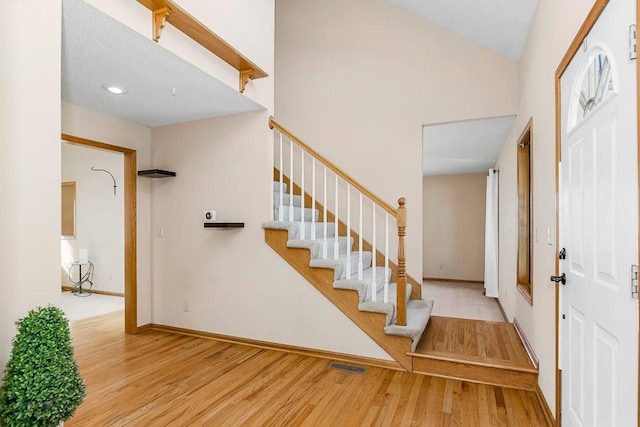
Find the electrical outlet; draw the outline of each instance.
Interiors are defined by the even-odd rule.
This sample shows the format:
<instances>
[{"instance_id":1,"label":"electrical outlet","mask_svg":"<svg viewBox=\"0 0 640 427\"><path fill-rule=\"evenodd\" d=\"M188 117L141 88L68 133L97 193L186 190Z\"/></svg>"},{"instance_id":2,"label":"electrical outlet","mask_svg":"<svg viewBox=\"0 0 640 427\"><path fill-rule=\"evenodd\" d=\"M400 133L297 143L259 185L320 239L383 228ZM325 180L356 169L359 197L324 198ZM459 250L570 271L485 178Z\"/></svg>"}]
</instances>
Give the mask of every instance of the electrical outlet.
<instances>
[{"instance_id":1,"label":"electrical outlet","mask_svg":"<svg viewBox=\"0 0 640 427\"><path fill-rule=\"evenodd\" d=\"M553 243L552 228L550 225L547 229L547 244L549 245L553 245L554 241Z\"/></svg>"},{"instance_id":2,"label":"electrical outlet","mask_svg":"<svg viewBox=\"0 0 640 427\"><path fill-rule=\"evenodd\" d=\"M164 228L163 226L159 226L158 228L158 232L157 233L158 237L164 237Z\"/></svg>"},{"instance_id":3,"label":"electrical outlet","mask_svg":"<svg viewBox=\"0 0 640 427\"><path fill-rule=\"evenodd\" d=\"M183 300L183 311L185 312L189 312L189 302L185 300L184 302Z\"/></svg>"},{"instance_id":4,"label":"electrical outlet","mask_svg":"<svg viewBox=\"0 0 640 427\"><path fill-rule=\"evenodd\" d=\"M444 264L440 264L439 266L439 270L444 270Z\"/></svg>"},{"instance_id":5,"label":"electrical outlet","mask_svg":"<svg viewBox=\"0 0 640 427\"><path fill-rule=\"evenodd\" d=\"M115 280L114 273L110 273L109 277L112 282Z\"/></svg>"}]
</instances>

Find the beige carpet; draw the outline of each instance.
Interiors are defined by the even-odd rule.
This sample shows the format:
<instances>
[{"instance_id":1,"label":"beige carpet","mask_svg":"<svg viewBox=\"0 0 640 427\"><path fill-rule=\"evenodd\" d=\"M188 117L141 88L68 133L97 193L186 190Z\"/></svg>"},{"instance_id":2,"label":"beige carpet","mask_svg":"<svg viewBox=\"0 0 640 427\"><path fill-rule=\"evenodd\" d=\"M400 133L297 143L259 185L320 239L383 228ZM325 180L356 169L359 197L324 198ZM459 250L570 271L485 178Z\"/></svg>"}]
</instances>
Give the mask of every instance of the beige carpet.
<instances>
[{"instance_id":1,"label":"beige carpet","mask_svg":"<svg viewBox=\"0 0 640 427\"><path fill-rule=\"evenodd\" d=\"M432 299L435 301L432 315L491 321L505 321L501 311L495 299L484 296L483 291L483 284L464 282L452 282L424 281L422 288L422 297Z\"/></svg>"},{"instance_id":2,"label":"beige carpet","mask_svg":"<svg viewBox=\"0 0 640 427\"><path fill-rule=\"evenodd\" d=\"M124 309L124 298L122 297L97 294L92 294L88 296L77 296L68 291L62 292L61 307L67 316L69 321L73 321L83 319Z\"/></svg>"}]
</instances>

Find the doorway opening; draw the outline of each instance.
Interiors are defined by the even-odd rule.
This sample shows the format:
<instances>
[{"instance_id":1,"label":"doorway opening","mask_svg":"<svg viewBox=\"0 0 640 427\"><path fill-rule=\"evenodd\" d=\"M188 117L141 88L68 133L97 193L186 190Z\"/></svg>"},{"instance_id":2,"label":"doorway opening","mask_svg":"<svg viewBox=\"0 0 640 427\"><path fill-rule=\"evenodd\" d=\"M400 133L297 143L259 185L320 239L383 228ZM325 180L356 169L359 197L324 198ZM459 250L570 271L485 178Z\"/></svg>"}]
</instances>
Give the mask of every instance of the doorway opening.
<instances>
[{"instance_id":1,"label":"doorway opening","mask_svg":"<svg viewBox=\"0 0 640 427\"><path fill-rule=\"evenodd\" d=\"M499 172L492 170L515 120L515 116L501 117L446 123L423 127L423 297L435 299L433 315L439 316L503 322L508 320L497 298L497 268L495 274L495 288L485 290L485 247L494 248L492 257L497 261L497 233L488 233L495 236L492 246L488 246L485 237L487 226L487 196L488 180L497 183ZM497 218L497 202L489 204L493 209L488 216ZM497 198L497 186L496 191L488 191Z\"/></svg>"},{"instance_id":2,"label":"doorway opening","mask_svg":"<svg viewBox=\"0 0 640 427\"><path fill-rule=\"evenodd\" d=\"M61 134L61 140L67 143L122 154L124 159L122 192L124 197L124 312L124 331L128 334L135 334L137 330L137 253L136 197L137 193L136 188L136 151L132 149L91 140L67 134Z\"/></svg>"}]
</instances>

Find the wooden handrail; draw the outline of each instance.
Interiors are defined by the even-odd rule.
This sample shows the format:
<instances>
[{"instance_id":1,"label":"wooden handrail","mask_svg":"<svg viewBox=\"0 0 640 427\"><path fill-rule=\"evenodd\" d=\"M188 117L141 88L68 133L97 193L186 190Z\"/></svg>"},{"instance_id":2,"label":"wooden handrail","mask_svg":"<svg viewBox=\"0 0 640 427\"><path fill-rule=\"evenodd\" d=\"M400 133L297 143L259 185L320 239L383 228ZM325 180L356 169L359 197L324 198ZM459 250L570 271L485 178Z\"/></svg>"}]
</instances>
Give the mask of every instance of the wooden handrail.
<instances>
[{"instance_id":1,"label":"wooden handrail","mask_svg":"<svg viewBox=\"0 0 640 427\"><path fill-rule=\"evenodd\" d=\"M398 217L398 211L379 197L364 187L343 171L324 157L319 153L299 139L280 124L270 115L269 122L269 126L271 129L275 128L292 141L301 147L324 165L330 169L344 180L382 208L394 217Z\"/></svg>"},{"instance_id":2,"label":"wooden handrail","mask_svg":"<svg viewBox=\"0 0 640 427\"><path fill-rule=\"evenodd\" d=\"M406 309L406 268L405 245L404 239L406 232L406 202L405 198L400 198L398 201L399 206L397 212L397 223L399 240L398 245L397 294L396 307L397 309L396 324L400 326L406 326L407 322Z\"/></svg>"},{"instance_id":3,"label":"wooden handrail","mask_svg":"<svg viewBox=\"0 0 640 427\"><path fill-rule=\"evenodd\" d=\"M239 89L242 93L249 79L256 79L267 77L267 73L203 24L170 0L136 0L152 11L152 33L154 41L158 42L165 21L169 23L237 70L239 74Z\"/></svg>"}]
</instances>

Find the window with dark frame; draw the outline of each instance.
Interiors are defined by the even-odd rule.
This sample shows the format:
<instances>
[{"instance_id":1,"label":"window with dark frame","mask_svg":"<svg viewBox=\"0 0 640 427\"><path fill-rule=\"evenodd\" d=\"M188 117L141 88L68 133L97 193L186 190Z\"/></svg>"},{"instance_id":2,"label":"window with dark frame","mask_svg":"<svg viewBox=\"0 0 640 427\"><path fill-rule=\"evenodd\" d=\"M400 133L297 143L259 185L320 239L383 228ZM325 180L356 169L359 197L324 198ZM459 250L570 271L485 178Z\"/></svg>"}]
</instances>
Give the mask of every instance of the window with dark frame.
<instances>
[{"instance_id":1,"label":"window with dark frame","mask_svg":"<svg viewBox=\"0 0 640 427\"><path fill-rule=\"evenodd\" d=\"M532 160L531 152L532 138L532 119L530 119L517 143L517 177L518 199L518 244L517 267L517 286L519 290L531 304L533 301L532 260L532 202L533 198L531 182Z\"/></svg>"}]
</instances>

